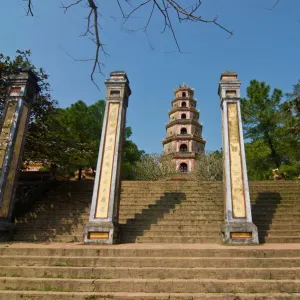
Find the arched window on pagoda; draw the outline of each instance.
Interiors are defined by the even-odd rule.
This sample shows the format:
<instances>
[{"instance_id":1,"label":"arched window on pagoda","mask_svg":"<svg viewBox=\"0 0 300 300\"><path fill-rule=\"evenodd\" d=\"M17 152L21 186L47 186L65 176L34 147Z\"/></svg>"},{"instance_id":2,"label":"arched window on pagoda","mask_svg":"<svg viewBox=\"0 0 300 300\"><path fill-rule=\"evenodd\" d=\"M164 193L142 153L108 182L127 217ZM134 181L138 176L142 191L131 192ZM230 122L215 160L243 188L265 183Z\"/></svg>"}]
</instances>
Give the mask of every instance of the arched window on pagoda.
<instances>
[{"instance_id":1,"label":"arched window on pagoda","mask_svg":"<svg viewBox=\"0 0 300 300\"><path fill-rule=\"evenodd\" d=\"M188 148L186 144L181 144L180 147L180 152L187 152L188 150Z\"/></svg>"},{"instance_id":2,"label":"arched window on pagoda","mask_svg":"<svg viewBox=\"0 0 300 300\"><path fill-rule=\"evenodd\" d=\"M180 134L187 134L187 129L185 128L181 128Z\"/></svg>"},{"instance_id":3,"label":"arched window on pagoda","mask_svg":"<svg viewBox=\"0 0 300 300\"><path fill-rule=\"evenodd\" d=\"M186 119L186 114L181 114L181 119Z\"/></svg>"},{"instance_id":4,"label":"arched window on pagoda","mask_svg":"<svg viewBox=\"0 0 300 300\"><path fill-rule=\"evenodd\" d=\"M186 107L187 106L185 101L181 103L181 107Z\"/></svg>"},{"instance_id":5,"label":"arched window on pagoda","mask_svg":"<svg viewBox=\"0 0 300 300\"><path fill-rule=\"evenodd\" d=\"M183 92L182 95L182 97L186 97L186 92Z\"/></svg>"},{"instance_id":6,"label":"arched window on pagoda","mask_svg":"<svg viewBox=\"0 0 300 300\"><path fill-rule=\"evenodd\" d=\"M188 172L188 167L186 163L181 163L180 166L180 171L184 173Z\"/></svg>"}]
</instances>

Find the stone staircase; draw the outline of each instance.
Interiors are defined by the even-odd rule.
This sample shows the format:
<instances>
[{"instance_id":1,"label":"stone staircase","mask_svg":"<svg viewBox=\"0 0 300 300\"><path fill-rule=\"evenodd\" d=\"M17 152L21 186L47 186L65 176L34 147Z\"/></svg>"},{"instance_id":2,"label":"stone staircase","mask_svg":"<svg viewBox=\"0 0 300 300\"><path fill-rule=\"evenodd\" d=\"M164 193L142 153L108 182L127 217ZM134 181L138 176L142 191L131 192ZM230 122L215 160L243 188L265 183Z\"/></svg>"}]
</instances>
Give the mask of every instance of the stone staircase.
<instances>
[{"instance_id":1,"label":"stone staircase","mask_svg":"<svg viewBox=\"0 0 300 300\"><path fill-rule=\"evenodd\" d=\"M220 239L220 228L223 221L223 188L221 182L161 182L144 182L124 181L122 185L120 216L122 243L136 242L143 243L218 243ZM16 222L14 238L15 241L64 242L81 242L84 224L88 221L90 204L92 195L93 182L83 181L81 182L59 182L55 188L34 204L30 212L22 216L16 218ZM258 226L260 242L289 243L300 243L300 185L295 181L271 181L269 182L250 182L252 209L254 223Z\"/></svg>"},{"instance_id":2,"label":"stone staircase","mask_svg":"<svg viewBox=\"0 0 300 300\"><path fill-rule=\"evenodd\" d=\"M197 183L193 182L123 182L122 188L120 222L121 222L123 244L106 246L82 244L82 229L88 218L93 182L59 182L55 188L36 203L30 212L16 219L16 231L14 236L16 241L35 241L41 243L24 243L0 244L0 299L21 300L98 300L102 299L135 300L197 300L208 299L212 300L225 299L235 300L286 299L300 299L300 242L300 229L299 185L295 182L250 182L252 206L254 220L259 229L260 240L266 244L251 246L228 246L219 244L219 233L223 218L223 197L222 184L214 182ZM48 243L53 241L65 243Z\"/></svg>"},{"instance_id":3,"label":"stone staircase","mask_svg":"<svg viewBox=\"0 0 300 300\"><path fill-rule=\"evenodd\" d=\"M23 244L1 245L0 252L0 299L21 300L34 300L38 299L49 300L67 299L78 300L115 299L130 300L171 300L230 299L235 300L240 299L300 299L300 245L287 246L283 244L270 244L242 247L211 244L188 244L184 245L168 244L135 244L104 246L86 246L73 243L65 244Z\"/></svg>"},{"instance_id":4,"label":"stone staircase","mask_svg":"<svg viewBox=\"0 0 300 300\"><path fill-rule=\"evenodd\" d=\"M192 182L144 182L138 183L129 181L122 184L123 191L121 199L121 210L120 221L122 225L121 237L123 242L160 243L214 243L220 241L220 229L223 218L223 188L220 183L210 182L199 184Z\"/></svg>"}]
</instances>

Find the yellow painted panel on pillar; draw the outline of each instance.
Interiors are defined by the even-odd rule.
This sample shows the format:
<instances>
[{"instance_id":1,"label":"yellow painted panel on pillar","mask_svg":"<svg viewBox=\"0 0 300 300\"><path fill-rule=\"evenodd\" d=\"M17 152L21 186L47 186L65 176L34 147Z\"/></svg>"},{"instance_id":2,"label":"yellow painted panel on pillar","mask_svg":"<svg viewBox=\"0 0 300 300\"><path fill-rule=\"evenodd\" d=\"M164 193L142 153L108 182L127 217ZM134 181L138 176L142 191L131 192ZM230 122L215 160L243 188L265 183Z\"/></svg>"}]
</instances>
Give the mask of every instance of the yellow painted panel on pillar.
<instances>
[{"instance_id":1,"label":"yellow painted panel on pillar","mask_svg":"<svg viewBox=\"0 0 300 300\"><path fill-rule=\"evenodd\" d=\"M89 238L90 240L101 239L108 239L109 237L109 232L90 232L89 234Z\"/></svg>"},{"instance_id":2,"label":"yellow painted panel on pillar","mask_svg":"<svg viewBox=\"0 0 300 300\"><path fill-rule=\"evenodd\" d=\"M241 148L240 144L239 123L237 105L237 103L227 103L228 111L228 122L229 142L230 164L231 187L233 218L246 218L245 198L244 193L243 176L242 169Z\"/></svg>"},{"instance_id":3,"label":"yellow painted panel on pillar","mask_svg":"<svg viewBox=\"0 0 300 300\"><path fill-rule=\"evenodd\" d=\"M100 180L97 201L97 205L96 209L95 218L104 219L108 217L109 204L110 198L110 194L112 179L112 174L114 162L114 154L116 146L116 138L117 134L119 109L120 103L109 103L107 120L105 136L102 155L102 159L100 175Z\"/></svg>"},{"instance_id":4,"label":"yellow painted panel on pillar","mask_svg":"<svg viewBox=\"0 0 300 300\"><path fill-rule=\"evenodd\" d=\"M14 115L16 111L17 106L17 102L10 102L5 113L3 125L1 129L0 138L0 175L2 170L7 147L11 132L13 120L14 120Z\"/></svg>"},{"instance_id":5,"label":"yellow painted panel on pillar","mask_svg":"<svg viewBox=\"0 0 300 300\"><path fill-rule=\"evenodd\" d=\"M231 238L252 238L252 233L250 232L233 232L229 235L231 235Z\"/></svg>"},{"instance_id":6,"label":"yellow painted panel on pillar","mask_svg":"<svg viewBox=\"0 0 300 300\"><path fill-rule=\"evenodd\" d=\"M19 170L18 165L21 152L22 145L25 133L28 114L29 110L28 106L24 105L21 113L21 117L17 131L17 135L14 146L12 159L10 164L5 186L3 200L2 205L0 209L0 217L7 217L9 212L10 204L12 196L15 179L16 175L18 175Z\"/></svg>"}]
</instances>

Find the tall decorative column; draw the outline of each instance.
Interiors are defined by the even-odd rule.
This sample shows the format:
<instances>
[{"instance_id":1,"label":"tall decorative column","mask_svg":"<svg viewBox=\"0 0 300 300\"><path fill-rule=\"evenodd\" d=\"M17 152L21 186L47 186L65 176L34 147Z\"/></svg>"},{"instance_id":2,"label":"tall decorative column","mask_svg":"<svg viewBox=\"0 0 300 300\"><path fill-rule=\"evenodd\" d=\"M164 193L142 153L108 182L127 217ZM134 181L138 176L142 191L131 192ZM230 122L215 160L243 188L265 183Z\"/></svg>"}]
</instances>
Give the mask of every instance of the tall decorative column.
<instances>
[{"instance_id":1,"label":"tall decorative column","mask_svg":"<svg viewBox=\"0 0 300 300\"><path fill-rule=\"evenodd\" d=\"M20 165L22 157L24 143L29 119L30 105L35 102L39 90L38 83L37 85L38 79L34 73L28 69L20 69L19 73L7 79L9 86L9 95L4 109L0 137L0 240L6 240L10 238L12 226L11 220L14 203L14 198Z\"/></svg>"},{"instance_id":2,"label":"tall decorative column","mask_svg":"<svg viewBox=\"0 0 300 300\"><path fill-rule=\"evenodd\" d=\"M89 223L85 225L84 234L84 243L107 244L112 244L118 242L119 236L118 220L119 216L120 188L121 182L120 177L120 173L123 151L125 122L126 118L126 111L128 104L128 99L131 93L127 76L124 71L116 71L110 73L110 78L104 82L107 88L106 95L106 107L101 138L94 188L90 213Z\"/></svg>"},{"instance_id":3,"label":"tall decorative column","mask_svg":"<svg viewBox=\"0 0 300 300\"><path fill-rule=\"evenodd\" d=\"M252 223L252 218L246 164L240 106L240 88L241 84L235 72L226 71L221 74L220 82L218 91L220 98L222 111L223 145L224 171L225 208L225 222L222 228L223 243L236 244L258 244L258 235L256 226Z\"/></svg>"}]
</instances>

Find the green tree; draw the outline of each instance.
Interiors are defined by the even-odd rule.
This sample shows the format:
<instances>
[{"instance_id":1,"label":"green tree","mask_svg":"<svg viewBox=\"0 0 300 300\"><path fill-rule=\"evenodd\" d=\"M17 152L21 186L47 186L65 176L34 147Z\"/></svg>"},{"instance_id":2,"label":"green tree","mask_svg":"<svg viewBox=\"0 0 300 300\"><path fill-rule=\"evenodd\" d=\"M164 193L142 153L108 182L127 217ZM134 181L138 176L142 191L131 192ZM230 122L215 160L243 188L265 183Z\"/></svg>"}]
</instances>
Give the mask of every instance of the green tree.
<instances>
[{"instance_id":1,"label":"green tree","mask_svg":"<svg viewBox=\"0 0 300 300\"><path fill-rule=\"evenodd\" d=\"M43 125L47 128L47 134L43 136L38 134L33 137L35 139L34 143L39 146L28 152L26 157L30 160L47 160L53 163L57 168L57 172L62 175L73 175L75 171L79 170L78 177L80 181L83 168L89 168L96 169L97 160L105 109L105 100L100 100L91 106L86 105L83 101L79 100L68 108L62 109L58 109L50 115ZM132 176L132 168L134 164L140 157L143 151L138 150L137 146L130 140L125 140L124 148L123 179L130 179ZM131 134L131 127L125 128L125 138L128 139Z\"/></svg>"},{"instance_id":2,"label":"green tree","mask_svg":"<svg viewBox=\"0 0 300 300\"><path fill-rule=\"evenodd\" d=\"M132 134L132 132L131 127L126 127L125 130L125 134L124 151L123 156L122 171L121 173L122 179L130 180L135 179L135 172L136 164L141 158L145 153L143 150L139 150L137 146L133 141L129 140L129 139Z\"/></svg>"},{"instance_id":3,"label":"green tree","mask_svg":"<svg viewBox=\"0 0 300 300\"><path fill-rule=\"evenodd\" d=\"M0 53L0 121L1 123L3 109L8 97L9 78L18 73L19 68L29 68L36 74L39 79L40 92L37 99L36 103L32 105L27 136L24 151L27 153L35 152L40 146L36 137L37 136L42 137L47 134L47 128L44 124L49 115L53 114L56 111L57 101L51 98L50 87L48 80L48 76L42 68L38 68L33 65L31 61L31 54L30 50L21 51L17 50L15 59Z\"/></svg>"},{"instance_id":4,"label":"green tree","mask_svg":"<svg viewBox=\"0 0 300 300\"><path fill-rule=\"evenodd\" d=\"M280 108L280 104L284 93L278 89L274 89L270 96L270 86L263 82L259 82L253 79L247 89L247 98L241 98L241 108L242 112L243 126L245 137L250 139L253 141L262 140L270 150L269 156L273 166L279 168L281 164L281 158L279 153L280 143L279 128L283 127L282 116Z\"/></svg>"},{"instance_id":5,"label":"green tree","mask_svg":"<svg viewBox=\"0 0 300 300\"><path fill-rule=\"evenodd\" d=\"M247 167L248 175L249 179L256 180L269 180L272 175L273 163L270 158L270 149L263 140L259 139L250 143L245 143L245 148L247 163Z\"/></svg>"},{"instance_id":6,"label":"green tree","mask_svg":"<svg viewBox=\"0 0 300 300\"><path fill-rule=\"evenodd\" d=\"M36 158L49 160L57 166L59 172L63 174L71 174L79 170L78 180L81 180L82 169L86 167L96 168L97 157L105 108L105 103L102 99L90 106L88 106L80 100L65 109L57 109L55 113L51 114L43 125L47 128L47 134L44 136L37 135L33 137L39 145L38 150L30 153L31 157L27 156L32 160L34 156Z\"/></svg>"},{"instance_id":7,"label":"green tree","mask_svg":"<svg viewBox=\"0 0 300 300\"><path fill-rule=\"evenodd\" d=\"M244 132L245 138L251 140L246 145L246 153L248 173L250 179L269 179L272 173L272 169L278 168L280 172L285 178L290 179L296 177L300 172L299 164L300 156L300 150L299 135L295 129L299 121L294 103L284 100L282 91L278 89L271 90L270 86L263 82L252 80L247 90L247 97L241 100L241 106Z\"/></svg>"},{"instance_id":8,"label":"green tree","mask_svg":"<svg viewBox=\"0 0 300 300\"><path fill-rule=\"evenodd\" d=\"M289 101L284 102L282 107L285 114L286 125L291 134L298 135L300 134L300 80L293 88L293 92L287 94Z\"/></svg>"}]
</instances>

